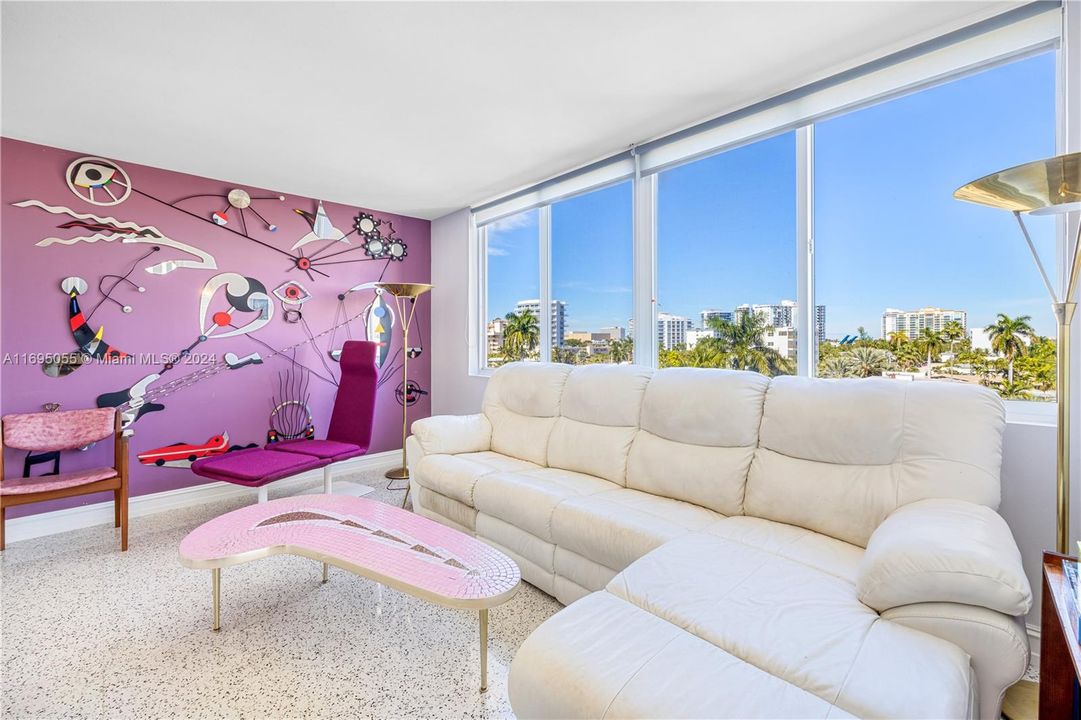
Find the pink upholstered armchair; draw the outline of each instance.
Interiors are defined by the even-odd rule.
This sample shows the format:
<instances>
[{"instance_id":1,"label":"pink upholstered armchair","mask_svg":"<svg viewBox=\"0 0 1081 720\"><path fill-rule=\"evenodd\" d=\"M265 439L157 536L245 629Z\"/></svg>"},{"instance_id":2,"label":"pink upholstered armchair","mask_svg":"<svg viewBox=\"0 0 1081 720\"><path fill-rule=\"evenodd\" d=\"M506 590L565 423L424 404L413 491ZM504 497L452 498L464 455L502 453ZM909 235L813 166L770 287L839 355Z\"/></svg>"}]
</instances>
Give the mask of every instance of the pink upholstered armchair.
<instances>
[{"instance_id":1,"label":"pink upholstered armchair","mask_svg":"<svg viewBox=\"0 0 1081 720\"><path fill-rule=\"evenodd\" d=\"M120 417L112 407L71 411L12 414L0 417L0 550L4 550L4 528L6 509L13 506L106 491L113 491L115 527L121 528L121 550L126 552L128 543L128 443L120 428ZM4 477L3 450L5 446L23 450L54 451L77 449L110 436L114 438L114 466L35 477L8 479Z\"/></svg>"}]
</instances>

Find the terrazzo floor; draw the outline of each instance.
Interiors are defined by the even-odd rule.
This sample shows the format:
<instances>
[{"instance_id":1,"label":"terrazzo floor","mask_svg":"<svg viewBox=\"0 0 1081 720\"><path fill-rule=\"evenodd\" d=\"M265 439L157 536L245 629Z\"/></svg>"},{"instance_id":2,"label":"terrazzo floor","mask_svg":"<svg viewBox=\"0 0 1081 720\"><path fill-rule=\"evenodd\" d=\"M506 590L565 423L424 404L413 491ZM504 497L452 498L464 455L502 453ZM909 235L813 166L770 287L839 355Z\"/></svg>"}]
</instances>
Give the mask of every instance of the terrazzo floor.
<instances>
[{"instance_id":1,"label":"terrazzo floor","mask_svg":"<svg viewBox=\"0 0 1081 720\"><path fill-rule=\"evenodd\" d=\"M555 600L525 583L510 602L490 612L489 691L480 695L477 613L438 607L332 567L329 584L321 585L321 565L299 557L277 556L222 571L222 632L212 633L210 572L185 569L178 561L177 546L184 535L200 523L253 501L253 497L222 501L132 520L129 552L118 552L118 531L102 526L10 544L0 556L2 711L3 718L374 718L415 717L492 718L513 717L506 693L507 672L515 651L532 630L561 607ZM385 491L381 470L369 470L342 479L377 488L367 497L400 504L402 492Z\"/></svg>"}]
</instances>

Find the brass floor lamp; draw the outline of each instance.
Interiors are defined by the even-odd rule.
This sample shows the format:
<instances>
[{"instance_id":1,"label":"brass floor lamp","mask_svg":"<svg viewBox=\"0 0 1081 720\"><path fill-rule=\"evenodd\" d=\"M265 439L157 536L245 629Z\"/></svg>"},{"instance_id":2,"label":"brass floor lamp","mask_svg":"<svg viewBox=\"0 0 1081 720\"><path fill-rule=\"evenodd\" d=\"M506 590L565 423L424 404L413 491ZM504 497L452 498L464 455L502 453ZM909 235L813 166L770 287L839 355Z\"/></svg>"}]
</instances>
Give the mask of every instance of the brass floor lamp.
<instances>
[{"instance_id":1,"label":"brass floor lamp","mask_svg":"<svg viewBox=\"0 0 1081 720\"><path fill-rule=\"evenodd\" d=\"M1052 300L1052 306L1058 322L1057 345L1057 403L1058 407L1056 475L1057 489L1057 552L1069 555L1070 467L1070 424L1071 361L1070 356L1071 324L1077 305L1077 287L1081 277L1081 222L1072 250L1073 254L1062 295L1056 293L1022 218L1023 214L1039 215L1062 214L1081 210L1081 153L1072 153L1029 163L1000 171L974 181L958 189L953 195L957 199L1011 211L1014 215Z\"/></svg>"},{"instance_id":2,"label":"brass floor lamp","mask_svg":"<svg viewBox=\"0 0 1081 720\"><path fill-rule=\"evenodd\" d=\"M407 460L406 440L408 436L408 393L409 389L408 364L410 354L409 333L416 307L416 298L432 289L432 285L420 283L381 283L374 285L393 297L402 331L402 351L403 355L402 372L403 376L401 401L403 409L402 426L402 466L385 472L385 477L391 480L409 480L410 476ZM404 508L409 495L409 486L406 485L406 494L401 504ZM387 488L391 489L392 482Z\"/></svg>"}]
</instances>

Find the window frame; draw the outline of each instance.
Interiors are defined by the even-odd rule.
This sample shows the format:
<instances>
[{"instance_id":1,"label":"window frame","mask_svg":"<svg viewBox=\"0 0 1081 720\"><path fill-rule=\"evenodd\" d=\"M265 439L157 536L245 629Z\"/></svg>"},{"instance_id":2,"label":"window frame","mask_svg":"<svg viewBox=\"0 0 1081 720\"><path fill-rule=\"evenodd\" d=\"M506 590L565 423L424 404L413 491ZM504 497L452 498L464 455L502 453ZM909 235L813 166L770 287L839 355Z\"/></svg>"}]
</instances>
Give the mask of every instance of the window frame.
<instances>
[{"instance_id":1,"label":"window frame","mask_svg":"<svg viewBox=\"0 0 1081 720\"><path fill-rule=\"evenodd\" d=\"M478 258L471 265L471 327L479 336L470 363L470 374L488 376L493 371L487 367L487 224L531 208L540 209L539 233L541 308L551 304L551 206L557 202L631 179L632 185L632 317L634 324L634 362L654 369L657 365L657 177L663 170L731 150L794 130L796 134L796 182L797 342L797 376L815 376L818 351L815 335L814 130L816 122L853 112L1050 51L1056 53L1056 153L1081 150L1081 91L1069 76L1069 61L1081 51L1081 14L1064 3L1058 10L1060 30L1054 38L1042 39L1036 17L1018 19L1013 44L996 48L994 56L974 60L985 37L978 34L944 50L930 49L928 57L943 51L956 63L952 70L942 71L940 58L930 60L931 75L920 81L898 85L890 67L877 68L867 76L852 81L857 87L809 88L812 104L818 103L813 117L793 121L807 102L807 94L779 103L766 101L756 113L737 112L704 125L697 134L677 133L672 145L699 143L696 151L670 163L656 159L671 151L652 142L567 174L563 192L558 178L473 209L470 245ZM1007 400L1008 414L1028 423L1055 424L1055 404ZM1057 223L1056 277L1064 273L1071 237L1065 218ZM551 360L550 313L542 313L541 361ZM836 106L822 105L836 97ZM918 56L900 62L922 61ZM863 94L854 100L853 91Z\"/></svg>"}]
</instances>

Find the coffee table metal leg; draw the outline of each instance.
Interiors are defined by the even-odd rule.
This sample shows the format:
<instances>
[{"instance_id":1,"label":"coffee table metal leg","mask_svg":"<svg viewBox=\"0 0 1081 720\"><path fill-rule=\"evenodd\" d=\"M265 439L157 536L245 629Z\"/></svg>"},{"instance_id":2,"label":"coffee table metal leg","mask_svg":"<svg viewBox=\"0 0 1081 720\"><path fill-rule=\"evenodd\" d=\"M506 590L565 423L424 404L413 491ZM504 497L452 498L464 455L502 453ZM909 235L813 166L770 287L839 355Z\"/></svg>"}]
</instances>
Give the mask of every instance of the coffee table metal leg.
<instances>
[{"instance_id":1,"label":"coffee table metal leg","mask_svg":"<svg viewBox=\"0 0 1081 720\"><path fill-rule=\"evenodd\" d=\"M324 562L322 565L322 581L324 584L328 582L329 578L329 564Z\"/></svg>"},{"instance_id":2,"label":"coffee table metal leg","mask_svg":"<svg viewBox=\"0 0 1081 720\"><path fill-rule=\"evenodd\" d=\"M481 609L479 612L480 634L480 671L481 677L480 692L483 693L487 691L488 630L488 609Z\"/></svg>"},{"instance_id":3,"label":"coffee table metal leg","mask_svg":"<svg viewBox=\"0 0 1081 720\"><path fill-rule=\"evenodd\" d=\"M212 603L213 611L213 619L212 630L216 632L220 630L220 600L221 578L221 568L216 568L212 570L212 591L213 599Z\"/></svg>"}]
</instances>

